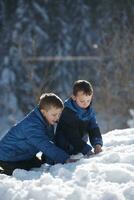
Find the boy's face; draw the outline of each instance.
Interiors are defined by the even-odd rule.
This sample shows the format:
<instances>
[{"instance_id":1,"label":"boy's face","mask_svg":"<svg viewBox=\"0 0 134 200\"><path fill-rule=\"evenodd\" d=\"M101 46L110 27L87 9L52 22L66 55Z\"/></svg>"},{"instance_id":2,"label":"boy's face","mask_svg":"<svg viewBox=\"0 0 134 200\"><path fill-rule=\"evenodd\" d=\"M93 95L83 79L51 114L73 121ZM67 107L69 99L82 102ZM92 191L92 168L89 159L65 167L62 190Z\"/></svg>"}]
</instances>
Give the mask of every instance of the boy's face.
<instances>
[{"instance_id":1,"label":"boy's face","mask_svg":"<svg viewBox=\"0 0 134 200\"><path fill-rule=\"evenodd\" d=\"M85 109L90 105L92 98L93 95L88 95L83 92L84 91L80 91L76 93L78 94L75 96L73 96L73 100L76 101L77 105L82 108Z\"/></svg>"},{"instance_id":2,"label":"boy's face","mask_svg":"<svg viewBox=\"0 0 134 200\"><path fill-rule=\"evenodd\" d=\"M42 109L41 110L41 111L43 115L46 119L48 123L52 125L58 121L62 112L63 109L62 108L58 108L51 106L48 110Z\"/></svg>"}]
</instances>

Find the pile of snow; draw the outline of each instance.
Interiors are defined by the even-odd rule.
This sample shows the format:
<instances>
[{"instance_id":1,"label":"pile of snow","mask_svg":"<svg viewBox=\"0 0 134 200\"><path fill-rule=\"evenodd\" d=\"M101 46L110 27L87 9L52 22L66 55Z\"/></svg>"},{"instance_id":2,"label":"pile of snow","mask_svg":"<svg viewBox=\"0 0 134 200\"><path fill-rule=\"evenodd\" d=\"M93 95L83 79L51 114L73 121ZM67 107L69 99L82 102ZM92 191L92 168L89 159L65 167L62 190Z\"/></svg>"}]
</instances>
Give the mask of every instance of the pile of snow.
<instances>
[{"instance_id":1,"label":"pile of snow","mask_svg":"<svg viewBox=\"0 0 134 200\"><path fill-rule=\"evenodd\" d=\"M122 130L115 130L108 133L103 136L104 140L104 144L103 151L99 155L93 156L90 159L82 158L75 163L71 163L63 165L59 164L51 167L44 164L40 169L34 169L28 172L28 171L16 169L12 177L4 175L0 175L0 199L3 200L70 200L134 200L134 129L126 129Z\"/></svg>"}]
</instances>

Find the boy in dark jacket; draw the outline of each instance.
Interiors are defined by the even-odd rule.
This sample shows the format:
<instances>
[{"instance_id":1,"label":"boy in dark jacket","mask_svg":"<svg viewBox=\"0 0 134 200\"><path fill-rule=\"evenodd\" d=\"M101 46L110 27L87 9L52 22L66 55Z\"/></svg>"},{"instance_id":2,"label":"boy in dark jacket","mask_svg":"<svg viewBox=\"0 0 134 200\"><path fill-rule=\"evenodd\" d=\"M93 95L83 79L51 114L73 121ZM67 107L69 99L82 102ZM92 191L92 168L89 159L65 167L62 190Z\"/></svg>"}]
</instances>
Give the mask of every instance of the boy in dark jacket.
<instances>
[{"instance_id":1,"label":"boy in dark jacket","mask_svg":"<svg viewBox=\"0 0 134 200\"><path fill-rule=\"evenodd\" d=\"M5 174L11 175L14 169L19 168L28 170L34 167L40 167L42 163L46 162L50 164L71 162L67 153L63 150L58 147L54 144L54 133L53 124L58 120L63 109L63 103L59 97L52 93L43 94L40 98L38 106L33 110L21 121L18 124L14 125L2 139L0 142L0 165L3 169ZM36 157L36 154L41 151L44 155L42 160Z\"/></svg>"},{"instance_id":2,"label":"boy in dark jacket","mask_svg":"<svg viewBox=\"0 0 134 200\"><path fill-rule=\"evenodd\" d=\"M73 93L72 97L66 100L64 105L64 109L63 111L57 127L55 138L57 146L58 146L64 150L70 155L74 154L81 153L84 155L89 156L93 154L92 149L93 146L94 150L95 155L96 154L102 151L102 138L100 130L97 122L96 119L95 113L93 109L91 104L93 95L93 89L91 85L88 81L83 80L79 80L74 83L73 89ZM89 137L89 139L92 146L92 148L87 142L87 141Z\"/></svg>"}]
</instances>

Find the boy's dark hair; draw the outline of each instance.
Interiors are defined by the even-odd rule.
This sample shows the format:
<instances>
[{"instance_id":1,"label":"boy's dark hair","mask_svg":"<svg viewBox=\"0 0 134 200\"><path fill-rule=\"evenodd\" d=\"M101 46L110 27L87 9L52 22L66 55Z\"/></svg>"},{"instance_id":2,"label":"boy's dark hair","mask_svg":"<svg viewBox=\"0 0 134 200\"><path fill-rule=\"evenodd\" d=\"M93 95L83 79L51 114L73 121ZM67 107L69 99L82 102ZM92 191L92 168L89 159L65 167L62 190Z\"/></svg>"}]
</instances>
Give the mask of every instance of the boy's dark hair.
<instances>
[{"instance_id":1,"label":"boy's dark hair","mask_svg":"<svg viewBox=\"0 0 134 200\"><path fill-rule=\"evenodd\" d=\"M58 96L53 93L45 93L41 95L39 102L39 106L40 110L42 109L49 110L51 106L57 108L63 108L64 106L62 101Z\"/></svg>"},{"instance_id":2,"label":"boy's dark hair","mask_svg":"<svg viewBox=\"0 0 134 200\"><path fill-rule=\"evenodd\" d=\"M93 88L90 82L89 82L85 80L77 80L79 81L74 82L73 89L73 95L76 96L79 91L81 91L86 94L88 95L92 95L93 93Z\"/></svg>"}]
</instances>

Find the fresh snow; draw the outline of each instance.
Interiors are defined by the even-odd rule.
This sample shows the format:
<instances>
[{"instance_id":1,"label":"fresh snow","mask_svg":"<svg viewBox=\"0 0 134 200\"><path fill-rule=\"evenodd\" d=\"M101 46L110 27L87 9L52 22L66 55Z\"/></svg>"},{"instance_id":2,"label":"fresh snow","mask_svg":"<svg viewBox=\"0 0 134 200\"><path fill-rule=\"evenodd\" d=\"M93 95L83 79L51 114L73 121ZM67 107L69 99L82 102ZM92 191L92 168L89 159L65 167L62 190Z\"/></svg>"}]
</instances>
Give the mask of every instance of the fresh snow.
<instances>
[{"instance_id":1,"label":"fresh snow","mask_svg":"<svg viewBox=\"0 0 134 200\"><path fill-rule=\"evenodd\" d=\"M131 129L115 130L103 135L104 140L104 144L103 151L99 154L88 159L86 158L82 158L75 163L63 164L57 164L51 167L44 164L40 169L33 169L30 171L16 169L11 177L4 175L0 174L0 200L134 200L134 128Z\"/></svg>"}]
</instances>

